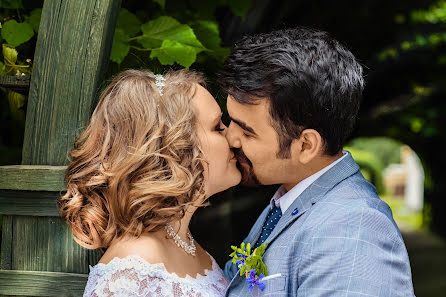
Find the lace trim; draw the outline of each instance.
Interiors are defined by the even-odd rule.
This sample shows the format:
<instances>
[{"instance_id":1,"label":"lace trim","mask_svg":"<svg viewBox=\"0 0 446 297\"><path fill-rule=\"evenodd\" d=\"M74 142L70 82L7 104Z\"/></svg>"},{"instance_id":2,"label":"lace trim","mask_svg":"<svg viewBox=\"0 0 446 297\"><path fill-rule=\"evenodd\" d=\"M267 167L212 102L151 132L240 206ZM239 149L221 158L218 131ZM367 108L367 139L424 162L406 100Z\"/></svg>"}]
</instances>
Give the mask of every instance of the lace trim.
<instances>
[{"instance_id":1,"label":"lace trim","mask_svg":"<svg viewBox=\"0 0 446 297\"><path fill-rule=\"evenodd\" d=\"M134 269L143 274L148 274L153 277L165 277L173 279L180 282L193 282L194 284L198 281L206 280L211 277L216 276L220 278L223 274L218 264L213 257L208 254L211 258L212 264L211 270L207 269L204 270L205 275L197 273L195 278L188 275L185 277L181 277L174 273L169 273L165 267L164 263L159 263L151 264L139 255L133 254L135 255L129 255L123 258L114 257L113 259L106 264L102 263L99 263L94 266L89 265L90 271L90 275L95 274L103 275L105 273L112 271L128 269Z\"/></svg>"},{"instance_id":2,"label":"lace trim","mask_svg":"<svg viewBox=\"0 0 446 297\"><path fill-rule=\"evenodd\" d=\"M195 278L188 275L181 277L174 273L169 273L162 262L154 264L148 262L139 255L130 255L123 258L114 257L108 264L99 263L94 266L90 266L90 275L85 289L84 296L93 297L107 297L152 296L167 297L171 296L178 297L182 296L199 297L208 297L223 296L229 284L222 271L214 259L210 256L212 263L212 270L205 269L205 275L197 274Z\"/></svg>"}]
</instances>

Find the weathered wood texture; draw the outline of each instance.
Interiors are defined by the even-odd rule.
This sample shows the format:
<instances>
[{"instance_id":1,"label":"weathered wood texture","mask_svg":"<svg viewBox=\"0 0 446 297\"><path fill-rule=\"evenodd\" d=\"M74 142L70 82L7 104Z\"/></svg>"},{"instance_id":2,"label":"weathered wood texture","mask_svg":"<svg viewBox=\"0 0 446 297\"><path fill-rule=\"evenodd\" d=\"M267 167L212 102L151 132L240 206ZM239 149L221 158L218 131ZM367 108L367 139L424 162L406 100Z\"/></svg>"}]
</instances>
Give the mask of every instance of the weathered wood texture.
<instances>
[{"instance_id":1,"label":"weathered wood texture","mask_svg":"<svg viewBox=\"0 0 446 297\"><path fill-rule=\"evenodd\" d=\"M19 270L44 271L62 272L83 273L88 274L88 265L95 265L99 259L97 253L92 253L76 244L72 238L72 234L61 219L56 217L36 217L14 216L13 225L13 238L17 238L21 240L13 240L12 249L12 270Z\"/></svg>"},{"instance_id":2,"label":"weathered wood texture","mask_svg":"<svg viewBox=\"0 0 446 297\"><path fill-rule=\"evenodd\" d=\"M13 216L3 215L2 224L2 233L1 256L1 269L7 270L12 268L12 236L13 238L12 231L12 226Z\"/></svg>"},{"instance_id":3,"label":"weathered wood texture","mask_svg":"<svg viewBox=\"0 0 446 297\"><path fill-rule=\"evenodd\" d=\"M81 296L87 280L87 276L85 275L66 273L45 272L27 271L5 271L0 270L0 294L4 295L25 296L55 296L59 297L64 296Z\"/></svg>"},{"instance_id":4,"label":"weathered wood texture","mask_svg":"<svg viewBox=\"0 0 446 297\"><path fill-rule=\"evenodd\" d=\"M13 91L26 95L28 94L30 85L30 75L19 76L1 75L0 78L0 86L4 87Z\"/></svg>"},{"instance_id":5,"label":"weathered wood texture","mask_svg":"<svg viewBox=\"0 0 446 297\"><path fill-rule=\"evenodd\" d=\"M56 202L60 195L59 192L37 191L22 191L0 190L0 214L7 215L36 216L53 216L55 217L59 216L59 209Z\"/></svg>"},{"instance_id":6,"label":"weathered wood texture","mask_svg":"<svg viewBox=\"0 0 446 297\"><path fill-rule=\"evenodd\" d=\"M86 125L95 105L95 100L108 62L114 30L121 0L45 0L41 19L28 100L22 161L22 165L46 165L59 166L66 165L68 153L72 146L75 138ZM99 253L80 248L73 240L71 232L60 218L51 216L57 213L44 213L43 209L51 209L62 186L63 174L58 170L25 167L1 169L15 175L17 182L5 181L0 182L7 190L2 190L0 198L5 203L13 203L18 205L7 208L11 215L4 215L2 238L2 269L10 271L0 271L0 295L13 296L80 296L85 285L89 264L94 265L99 259ZM39 190L27 192L20 197L16 196L18 190ZM38 216L31 214L33 206L39 215L46 214L50 216ZM22 205L24 209L22 213L16 211ZM54 197L46 191L54 191ZM44 170L40 173L32 175L39 170ZM24 270L19 273L13 270ZM39 207L37 202L43 202Z\"/></svg>"},{"instance_id":7,"label":"weathered wood texture","mask_svg":"<svg viewBox=\"0 0 446 297\"><path fill-rule=\"evenodd\" d=\"M55 166L33 165L12 165L10 166L0 166L0 189L37 191L63 191L67 189L64 182L64 176L67 166Z\"/></svg>"},{"instance_id":8,"label":"weathered wood texture","mask_svg":"<svg viewBox=\"0 0 446 297\"><path fill-rule=\"evenodd\" d=\"M78 0L74 1L52 0L45 0L43 8L35 55L29 95L22 160L22 164L43 165L63 165L67 163L67 154L80 130L86 126L95 104L95 99L108 63L114 30L121 1L117 0Z\"/></svg>"}]
</instances>

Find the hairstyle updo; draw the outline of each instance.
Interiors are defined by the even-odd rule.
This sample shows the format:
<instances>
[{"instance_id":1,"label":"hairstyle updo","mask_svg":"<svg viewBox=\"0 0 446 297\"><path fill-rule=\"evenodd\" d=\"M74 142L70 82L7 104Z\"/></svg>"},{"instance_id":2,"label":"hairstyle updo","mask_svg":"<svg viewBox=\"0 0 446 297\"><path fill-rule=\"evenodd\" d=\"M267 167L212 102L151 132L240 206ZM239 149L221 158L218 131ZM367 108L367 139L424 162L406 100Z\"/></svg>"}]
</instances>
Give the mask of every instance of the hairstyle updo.
<instances>
[{"instance_id":1,"label":"hairstyle updo","mask_svg":"<svg viewBox=\"0 0 446 297\"><path fill-rule=\"evenodd\" d=\"M165 81L161 97L156 84L155 76L151 71L137 70L126 70L115 76L103 92L86 130L79 136L70 152L71 160L66 173L65 180L68 186L66 194L59 198L60 213L72 230L75 241L82 246L89 249L108 248L113 239L128 235L138 237L144 232L157 231L167 223L182 218L188 205L204 206L204 181L201 148L195 130L195 114L191 101L196 91L197 85L204 85L203 75L188 70L172 71L164 75Z\"/></svg>"}]
</instances>

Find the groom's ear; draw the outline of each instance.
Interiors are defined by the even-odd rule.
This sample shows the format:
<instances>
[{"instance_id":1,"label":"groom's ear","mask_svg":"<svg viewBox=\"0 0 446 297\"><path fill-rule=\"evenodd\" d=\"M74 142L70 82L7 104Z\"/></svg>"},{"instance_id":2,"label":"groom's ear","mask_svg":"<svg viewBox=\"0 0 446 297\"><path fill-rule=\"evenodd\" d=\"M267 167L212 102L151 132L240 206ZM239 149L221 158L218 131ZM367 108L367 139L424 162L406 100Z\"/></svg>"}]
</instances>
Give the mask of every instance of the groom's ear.
<instances>
[{"instance_id":1,"label":"groom's ear","mask_svg":"<svg viewBox=\"0 0 446 297\"><path fill-rule=\"evenodd\" d=\"M297 162L301 164L309 164L316 157L321 153L323 146L323 140L320 134L316 130L312 129L306 129L301 132L299 139L294 139L291 145L291 149L292 159Z\"/></svg>"}]
</instances>

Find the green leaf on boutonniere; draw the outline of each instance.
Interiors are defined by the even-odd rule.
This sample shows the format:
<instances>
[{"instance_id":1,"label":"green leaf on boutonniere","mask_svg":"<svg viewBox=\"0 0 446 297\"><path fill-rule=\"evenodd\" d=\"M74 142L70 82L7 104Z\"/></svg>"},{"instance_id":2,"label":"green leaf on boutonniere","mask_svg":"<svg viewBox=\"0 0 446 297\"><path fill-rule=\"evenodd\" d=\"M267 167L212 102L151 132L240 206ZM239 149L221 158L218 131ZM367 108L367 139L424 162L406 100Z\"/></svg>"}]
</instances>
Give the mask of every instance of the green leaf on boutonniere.
<instances>
[{"instance_id":1,"label":"green leaf on boutonniere","mask_svg":"<svg viewBox=\"0 0 446 297\"><path fill-rule=\"evenodd\" d=\"M231 263L237 264L240 269L240 275L247 274L251 269L255 269L258 276L261 274L267 276L268 274L267 266L263 262L262 257L266 249L267 244L262 244L258 247L251 253L251 246L249 242L246 246L243 242L240 246L241 247L231 246L231 248L233 251L229 256L233 258Z\"/></svg>"}]
</instances>

